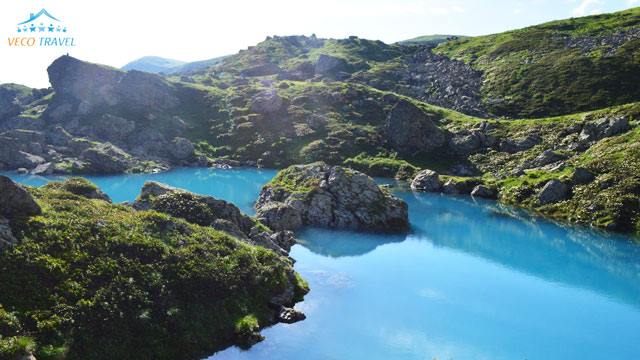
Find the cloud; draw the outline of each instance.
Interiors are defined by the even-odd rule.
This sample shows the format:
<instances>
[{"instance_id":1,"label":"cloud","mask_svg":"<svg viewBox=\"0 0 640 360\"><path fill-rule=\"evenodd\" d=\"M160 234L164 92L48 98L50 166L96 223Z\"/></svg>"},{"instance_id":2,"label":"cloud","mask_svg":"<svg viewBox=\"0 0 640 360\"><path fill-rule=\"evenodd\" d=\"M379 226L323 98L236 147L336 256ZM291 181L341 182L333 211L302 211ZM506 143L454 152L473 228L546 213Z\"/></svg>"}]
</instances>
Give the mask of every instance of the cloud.
<instances>
[{"instance_id":1,"label":"cloud","mask_svg":"<svg viewBox=\"0 0 640 360\"><path fill-rule=\"evenodd\" d=\"M573 16L578 17L588 15L592 15L597 14L602 12L602 9L598 7L604 4L604 0L581 0L578 5L578 6L573 9L572 14ZM637 0L627 0L630 1L639 1Z\"/></svg>"},{"instance_id":2,"label":"cloud","mask_svg":"<svg viewBox=\"0 0 640 360\"><path fill-rule=\"evenodd\" d=\"M640 0L627 0L627 4L633 6L633 5L637 5L640 4Z\"/></svg>"}]
</instances>

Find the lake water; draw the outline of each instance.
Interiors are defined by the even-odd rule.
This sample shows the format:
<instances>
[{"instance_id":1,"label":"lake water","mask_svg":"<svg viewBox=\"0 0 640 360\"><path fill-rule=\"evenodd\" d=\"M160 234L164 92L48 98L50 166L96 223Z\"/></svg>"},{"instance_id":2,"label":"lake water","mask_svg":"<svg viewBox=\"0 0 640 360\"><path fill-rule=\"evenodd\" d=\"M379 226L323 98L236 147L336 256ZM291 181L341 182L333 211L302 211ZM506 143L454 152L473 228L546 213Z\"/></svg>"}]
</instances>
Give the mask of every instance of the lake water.
<instances>
[{"instance_id":1,"label":"lake water","mask_svg":"<svg viewBox=\"0 0 640 360\"><path fill-rule=\"evenodd\" d=\"M297 307L307 315L307 320L294 324L279 324L263 331L267 339L247 351L231 348L212 356L209 360L261 359L312 360L409 359L640 359L640 247L631 239L584 229L560 226L490 202L476 201L468 197L450 197L437 194L415 194L397 189L396 194L408 202L413 232L406 236L364 234L308 229L298 234L303 243L292 248L291 255L297 261L295 267L309 282L311 291ZM201 169L183 169L160 174L89 177L116 201L134 200L145 180L153 180L232 201L247 213L253 213L251 206L261 188L276 172L268 170L243 169L225 170ZM11 175L14 179L33 185L42 184L50 179Z\"/></svg>"}]
</instances>

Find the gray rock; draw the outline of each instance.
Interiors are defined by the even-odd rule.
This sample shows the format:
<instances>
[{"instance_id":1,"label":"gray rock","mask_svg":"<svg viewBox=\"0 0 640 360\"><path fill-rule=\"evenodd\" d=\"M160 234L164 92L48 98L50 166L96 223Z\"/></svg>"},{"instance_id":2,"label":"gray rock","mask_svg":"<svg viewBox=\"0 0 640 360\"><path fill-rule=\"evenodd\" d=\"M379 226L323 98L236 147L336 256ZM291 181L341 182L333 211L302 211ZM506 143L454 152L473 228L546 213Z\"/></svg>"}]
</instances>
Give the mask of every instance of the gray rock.
<instances>
[{"instance_id":1,"label":"gray rock","mask_svg":"<svg viewBox=\"0 0 640 360\"><path fill-rule=\"evenodd\" d=\"M82 152L81 156L88 164L86 171L93 173L101 173L105 174L120 173L124 172L131 164L131 157L125 152L119 148L109 143L96 145Z\"/></svg>"},{"instance_id":2,"label":"gray rock","mask_svg":"<svg viewBox=\"0 0 640 360\"><path fill-rule=\"evenodd\" d=\"M73 136L68 133L62 126L56 126L52 129L46 133L46 138L49 143L56 146L67 146L73 140Z\"/></svg>"},{"instance_id":3,"label":"gray rock","mask_svg":"<svg viewBox=\"0 0 640 360\"><path fill-rule=\"evenodd\" d=\"M0 253L4 249L11 246L17 244L17 240L13 234L8 220L3 217L0 217Z\"/></svg>"},{"instance_id":4,"label":"gray rock","mask_svg":"<svg viewBox=\"0 0 640 360\"><path fill-rule=\"evenodd\" d=\"M591 172L584 168L580 167L579 167L574 170L574 172L571 178L571 182L576 185L580 185L587 184L591 182L595 179L595 177Z\"/></svg>"},{"instance_id":5,"label":"gray rock","mask_svg":"<svg viewBox=\"0 0 640 360\"><path fill-rule=\"evenodd\" d=\"M449 148L455 153L461 155L468 155L479 151L483 148L485 137L483 133L479 131L466 131L454 134L454 136L450 139L449 144Z\"/></svg>"},{"instance_id":6,"label":"gray rock","mask_svg":"<svg viewBox=\"0 0 640 360\"><path fill-rule=\"evenodd\" d=\"M108 114L104 114L100 119L93 124L93 131L96 138L105 141L120 143L125 142L127 137L135 130L135 123L130 120Z\"/></svg>"},{"instance_id":7,"label":"gray rock","mask_svg":"<svg viewBox=\"0 0 640 360\"><path fill-rule=\"evenodd\" d=\"M54 165L50 162L47 163L41 164L31 171L32 176L33 175L49 175L53 174L54 170Z\"/></svg>"},{"instance_id":8,"label":"gray rock","mask_svg":"<svg viewBox=\"0 0 640 360\"><path fill-rule=\"evenodd\" d=\"M195 148L192 142L185 138L179 137L173 138L173 140L169 148L170 153L175 159L179 160L183 160L194 157Z\"/></svg>"},{"instance_id":9,"label":"gray rock","mask_svg":"<svg viewBox=\"0 0 640 360\"><path fill-rule=\"evenodd\" d=\"M303 226L302 213L290 205L280 202L272 202L257 209L256 217L262 222L266 224L275 231L286 230L297 230Z\"/></svg>"},{"instance_id":10,"label":"gray rock","mask_svg":"<svg viewBox=\"0 0 640 360\"><path fill-rule=\"evenodd\" d=\"M614 136L625 132L630 129L628 118L624 116L619 117L609 118L604 118L591 122L585 124L579 136L579 140L591 142L600 140L604 138Z\"/></svg>"},{"instance_id":11,"label":"gray rock","mask_svg":"<svg viewBox=\"0 0 640 360\"><path fill-rule=\"evenodd\" d=\"M505 139L500 142L499 147L500 151L511 153L515 153L524 151L529 149L542 142L542 140L539 135L535 134L528 134L525 136L520 138L514 139Z\"/></svg>"},{"instance_id":12,"label":"gray rock","mask_svg":"<svg viewBox=\"0 0 640 360\"><path fill-rule=\"evenodd\" d=\"M272 114L278 112L282 108L283 104L283 100L277 93L274 89L264 91L253 97L252 101L250 106L251 112L261 114Z\"/></svg>"},{"instance_id":13,"label":"gray rock","mask_svg":"<svg viewBox=\"0 0 640 360\"><path fill-rule=\"evenodd\" d=\"M341 72L347 72L349 69L349 64L344 59L324 54L320 54L315 64L315 73L319 75L328 76L335 76Z\"/></svg>"},{"instance_id":14,"label":"gray rock","mask_svg":"<svg viewBox=\"0 0 640 360\"><path fill-rule=\"evenodd\" d=\"M453 195L457 194L466 195L470 194L474 188L480 184L479 180L471 179L467 179L459 181L460 180L449 179L442 187L442 191L447 194L451 194Z\"/></svg>"},{"instance_id":15,"label":"gray rock","mask_svg":"<svg viewBox=\"0 0 640 360\"><path fill-rule=\"evenodd\" d=\"M28 169L24 168L19 168L15 171L19 174L27 174L29 173Z\"/></svg>"},{"instance_id":16,"label":"gray rock","mask_svg":"<svg viewBox=\"0 0 640 360\"><path fill-rule=\"evenodd\" d=\"M539 154L534 160L529 163L525 165L525 168L542 167L562 160L566 157L553 151L549 149Z\"/></svg>"},{"instance_id":17,"label":"gray rock","mask_svg":"<svg viewBox=\"0 0 640 360\"><path fill-rule=\"evenodd\" d=\"M276 181L264 186L255 207L260 217L267 225L291 230L303 225L309 225L330 228L373 231L403 232L409 229L407 204L382 190L370 177L357 171L337 166L330 166L323 163L313 163L315 164L291 166L277 175ZM279 177L296 178L294 188L279 185L277 181Z\"/></svg>"},{"instance_id":18,"label":"gray rock","mask_svg":"<svg viewBox=\"0 0 640 360\"><path fill-rule=\"evenodd\" d=\"M471 192L471 196L476 197L490 199L495 199L497 198L497 194L495 190L486 186L482 185L477 185Z\"/></svg>"},{"instance_id":19,"label":"gray rock","mask_svg":"<svg viewBox=\"0 0 640 360\"><path fill-rule=\"evenodd\" d=\"M282 306L278 314L278 321L284 323L289 323L289 324L304 320L306 318L305 314L295 309Z\"/></svg>"},{"instance_id":20,"label":"gray rock","mask_svg":"<svg viewBox=\"0 0 640 360\"><path fill-rule=\"evenodd\" d=\"M443 131L436 125L435 120L427 116L423 111L407 100L399 100L389 113L387 117L385 126L388 140L392 147L402 153L411 154L428 152L445 145L446 139Z\"/></svg>"},{"instance_id":21,"label":"gray rock","mask_svg":"<svg viewBox=\"0 0 640 360\"><path fill-rule=\"evenodd\" d=\"M538 201L540 205L545 205L554 203L568 199L569 189L564 183L559 180L554 179L547 182L539 193L538 196Z\"/></svg>"},{"instance_id":22,"label":"gray rock","mask_svg":"<svg viewBox=\"0 0 640 360\"><path fill-rule=\"evenodd\" d=\"M10 220L17 218L37 215L41 213L41 209L28 191L5 176L0 176L0 215Z\"/></svg>"},{"instance_id":23,"label":"gray rock","mask_svg":"<svg viewBox=\"0 0 640 360\"><path fill-rule=\"evenodd\" d=\"M426 169L419 172L414 178L411 183L411 189L415 191L438 192L442 189L442 183L439 174L432 170Z\"/></svg>"}]
</instances>

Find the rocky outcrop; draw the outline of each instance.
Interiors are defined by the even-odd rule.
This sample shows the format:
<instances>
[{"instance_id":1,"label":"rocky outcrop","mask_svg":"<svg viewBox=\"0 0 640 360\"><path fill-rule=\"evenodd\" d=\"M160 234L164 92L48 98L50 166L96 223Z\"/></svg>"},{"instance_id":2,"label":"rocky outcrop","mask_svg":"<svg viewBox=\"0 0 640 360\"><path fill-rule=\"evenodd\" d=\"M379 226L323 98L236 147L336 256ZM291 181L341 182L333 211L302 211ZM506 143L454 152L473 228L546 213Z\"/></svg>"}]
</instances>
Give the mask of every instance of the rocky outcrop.
<instances>
[{"instance_id":1,"label":"rocky outcrop","mask_svg":"<svg viewBox=\"0 0 640 360\"><path fill-rule=\"evenodd\" d=\"M445 194L456 195L468 195L474 190L476 186L480 185L480 181L476 179L456 179L452 178L445 182L442 186L442 190Z\"/></svg>"},{"instance_id":2,"label":"rocky outcrop","mask_svg":"<svg viewBox=\"0 0 640 360\"><path fill-rule=\"evenodd\" d=\"M402 153L412 155L410 154L425 153L445 145L446 139L444 132L436 125L436 119L431 118L424 113L421 109L409 101L403 99L398 101L388 115L386 121L386 132L388 141L392 147Z\"/></svg>"},{"instance_id":3,"label":"rocky outcrop","mask_svg":"<svg viewBox=\"0 0 640 360\"><path fill-rule=\"evenodd\" d=\"M282 255L286 255L295 241L293 233L289 231L274 232L254 219L244 214L234 205L223 200L216 199L210 196L202 196L155 182L148 182L143 185L140 195L132 207L138 210L154 210L165 213L175 217L182 218L192 223L204 226L210 226L218 230L223 231L237 238L252 244L262 246L276 251Z\"/></svg>"},{"instance_id":4,"label":"rocky outcrop","mask_svg":"<svg viewBox=\"0 0 640 360\"><path fill-rule=\"evenodd\" d=\"M405 202L391 195L381 188L369 177L359 172L338 166L330 166L322 162L306 165L296 165L283 170L268 184L262 190L256 204L257 218L273 228L294 230L304 225L332 228L371 231L403 232L409 230L408 209Z\"/></svg>"},{"instance_id":5,"label":"rocky outcrop","mask_svg":"<svg viewBox=\"0 0 640 360\"><path fill-rule=\"evenodd\" d=\"M133 162L130 155L129 155L121 149L109 143L104 143L92 147L82 152L81 157L84 160L89 164L83 170L88 173L95 173L110 174L121 173L128 169Z\"/></svg>"},{"instance_id":6,"label":"rocky outcrop","mask_svg":"<svg viewBox=\"0 0 640 360\"><path fill-rule=\"evenodd\" d=\"M482 185L476 185L471 192L471 196L474 197L489 199L496 199L497 197L497 192L495 189Z\"/></svg>"},{"instance_id":7,"label":"rocky outcrop","mask_svg":"<svg viewBox=\"0 0 640 360\"><path fill-rule=\"evenodd\" d=\"M29 193L21 186L13 182L12 180L5 176L0 176L0 216L4 217L10 220L41 214L41 209L40 207Z\"/></svg>"},{"instance_id":8,"label":"rocky outcrop","mask_svg":"<svg viewBox=\"0 0 640 360\"><path fill-rule=\"evenodd\" d=\"M331 78L338 78L345 79L349 77L349 73L354 71L354 67L345 60L341 58L324 54L320 54L315 64L314 70L315 74L326 77Z\"/></svg>"},{"instance_id":9,"label":"rocky outcrop","mask_svg":"<svg viewBox=\"0 0 640 360\"><path fill-rule=\"evenodd\" d=\"M166 109L177 105L178 101L174 94L170 85L159 76L138 71L132 71L126 72L105 66L84 62L69 56L62 56L54 61L47 70L49 78L58 98L55 104L57 110L64 110L60 107L77 107L77 111L81 114L88 114L103 106L114 106L119 105L135 109L149 110L149 108Z\"/></svg>"},{"instance_id":10,"label":"rocky outcrop","mask_svg":"<svg viewBox=\"0 0 640 360\"><path fill-rule=\"evenodd\" d=\"M569 193L569 189L567 185L561 181L555 179L547 182L539 193L538 196L538 201L540 205L545 205L555 203L567 199Z\"/></svg>"},{"instance_id":11,"label":"rocky outcrop","mask_svg":"<svg viewBox=\"0 0 640 360\"><path fill-rule=\"evenodd\" d=\"M392 91L424 101L428 103L450 108L470 115L485 116L487 112L482 103L480 92L483 74L465 62L453 60L448 57L432 53L433 45L427 46L403 47L405 54L398 58L397 66L385 67L384 71L377 71L361 72L354 75L351 81L364 83L382 90Z\"/></svg>"},{"instance_id":12,"label":"rocky outcrop","mask_svg":"<svg viewBox=\"0 0 640 360\"><path fill-rule=\"evenodd\" d=\"M575 185L580 185L587 184L593 181L595 178L594 174L593 174L588 170L584 168L580 167L579 167L574 170L574 171L571 177L571 183Z\"/></svg>"},{"instance_id":13,"label":"rocky outcrop","mask_svg":"<svg viewBox=\"0 0 640 360\"><path fill-rule=\"evenodd\" d=\"M275 89L264 91L254 96L251 102L250 108L252 112L260 114L270 114L278 112L282 108L283 104L283 99L276 93Z\"/></svg>"},{"instance_id":14,"label":"rocky outcrop","mask_svg":"<svg viewBox=\"0 0 640 360\"><path fill-rule=\"evenodd\" d=\"M524 151L529 149L542 142L542 138L537 134L533 134L529 133L519 138L512 139L508 138L503 140L499 143L499 150L504 152L511 153L515 153Z\"/></svg>"},{"instance_id":15,"label":"rocky outcrop","mask_svg":"<svg viewBox=\"0 0 640 360\"><path fill-rule=\"evenodd\" d=\"M17 240L13 234L11 229L9 220L5 218L0 216L0 253L4 249L11 246L15 245L17 242Z\"/></svg>"},{"instance_id":16,"label":"rocky outcrop","mask_svg":"<svg viewBox=\"0 0 640 360\"><path fill-rule=\"evenodd\" d=\"M589 122L584 125L578 139L582 141L594 142L602 139L620 134L629 130L630 129L628 117L621 116L623 117L605 117L592 122Z\"/></svg>"},{"instance_id":17,"label":"rocky outcrop","mask_svg":"<svg viewBox=\"0 0 640 360\"><path fill-rule=\"evenodd\" d=\"M415 191L436 192L440 191L442 188L442 183L439 175L437 172L427 169L426 169L419 172L413 179L411 183L411 189Z\"/></svg>"}]
</instances>

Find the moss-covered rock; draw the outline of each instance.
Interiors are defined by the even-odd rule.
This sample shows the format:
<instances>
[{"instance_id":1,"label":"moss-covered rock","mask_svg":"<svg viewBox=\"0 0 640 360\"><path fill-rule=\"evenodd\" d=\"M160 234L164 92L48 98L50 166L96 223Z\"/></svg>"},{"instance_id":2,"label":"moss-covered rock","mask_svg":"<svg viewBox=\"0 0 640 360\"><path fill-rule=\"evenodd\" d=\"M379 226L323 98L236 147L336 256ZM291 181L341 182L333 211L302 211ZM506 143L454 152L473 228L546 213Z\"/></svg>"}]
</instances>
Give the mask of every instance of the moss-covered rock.
<instances>
[{"instance_id":1,"label":"moss-covered rock","mask_svg":"<svg viewBox=\"0 0 640 360\"><path fill-rule=\"evenodd\" d=\"M408 210L405 202L393 196L378 186L370 177L357 171L337 166L330 166L324 163L315 163L307 165L292 166L279 172L273 180L263 188L256 206L258 218L267 224L289 229L294 229L304 224L322 227L370 231L402 232L409 230ZM282 222L284 213L290 222Z\"/></svg>"}]
</instances>

